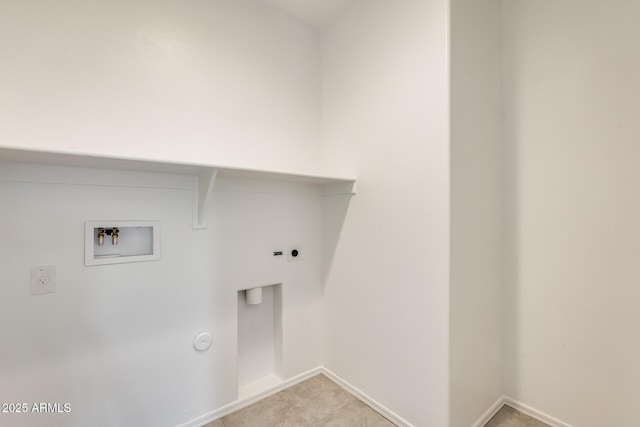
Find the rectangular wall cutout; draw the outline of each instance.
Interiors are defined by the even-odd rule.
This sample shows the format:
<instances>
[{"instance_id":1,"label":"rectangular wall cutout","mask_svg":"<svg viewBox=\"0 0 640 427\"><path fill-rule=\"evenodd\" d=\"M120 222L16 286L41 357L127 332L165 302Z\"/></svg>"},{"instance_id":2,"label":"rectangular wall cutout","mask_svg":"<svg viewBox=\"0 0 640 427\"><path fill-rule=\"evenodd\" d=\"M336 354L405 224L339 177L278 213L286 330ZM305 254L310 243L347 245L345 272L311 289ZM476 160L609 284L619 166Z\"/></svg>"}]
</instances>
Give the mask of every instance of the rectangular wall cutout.
<instances>
[{"instance_id":1,"label":"rectangular wall cutout","mask_svg":"<svg viewBox=\"0 0 640 427\"><path fill-rule=\"evenodd\" d=\"M160 221L88 221L85 225L85 265L89 266L136 262L160 260Z\"/></svg>"},{"instance_id":2,"label":"rectangular wall cutout","mask_svg":"<svg viewBox=\"0 0 640 427\"><path fill-rule=\"evenodd\" d=\"M281 285L262 286L262 302L258 304L250 304L247 299L246 290L238 291L238 380L240 397L246 397L281 382L282 374L282 316Z\"/></svg>"}]
</instances>

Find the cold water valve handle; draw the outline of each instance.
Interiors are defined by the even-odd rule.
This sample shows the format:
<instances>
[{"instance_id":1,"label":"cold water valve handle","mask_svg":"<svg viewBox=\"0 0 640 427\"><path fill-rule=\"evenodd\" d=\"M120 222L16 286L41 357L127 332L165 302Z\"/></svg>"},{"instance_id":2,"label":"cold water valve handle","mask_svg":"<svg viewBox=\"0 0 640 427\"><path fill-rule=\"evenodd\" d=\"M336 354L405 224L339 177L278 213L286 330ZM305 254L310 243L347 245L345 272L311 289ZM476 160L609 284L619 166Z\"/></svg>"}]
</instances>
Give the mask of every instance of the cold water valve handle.
<instances>
[{"instance_id":1,"label":"cold water valve handle","mask_svg":"<svg viewBox=\"0 0 640 427\"><path fill-rule=\"evenodd\" d=\"M118 227L114 227L112 233L112 245L118 245L119 231Z\"/></svg>"}]
</instances>

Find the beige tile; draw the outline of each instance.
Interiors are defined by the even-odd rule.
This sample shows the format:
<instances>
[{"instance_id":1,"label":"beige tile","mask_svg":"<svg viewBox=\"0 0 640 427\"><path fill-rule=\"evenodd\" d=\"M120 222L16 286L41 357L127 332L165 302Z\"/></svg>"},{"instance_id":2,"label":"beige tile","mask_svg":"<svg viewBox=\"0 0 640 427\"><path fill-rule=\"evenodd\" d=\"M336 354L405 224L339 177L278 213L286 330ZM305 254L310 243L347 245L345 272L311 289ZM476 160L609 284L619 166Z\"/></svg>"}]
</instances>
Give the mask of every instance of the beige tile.
<instances>
[{"instance_id":1,"label":"beige tile","mask_svg":"<svg viewBox=\"0 0 640 427\"><path fill-rule=\"evenodd\" d=\"M203 427L394 427L392 423L323 375L319 374L307 380L225 417L208 424ZM549 427L549 426L506 405L484 426L486 427Z\"/></svg>"},{"instance_id":2,"label":"beige tile","mask_svg":"<svg viewBox=\"0 0 640 427\"><path fill-rule=\"evenodd\" d=\"M322 426L347 427L357 426L370 427L388 427L393 425L366 405L322 374L313 377L254 404L226 416L206 427L318 427Z\"/></svg>"},{"instance_id":3,"label":"beige tile","mask_svg":"<svg viewBox=\"0 0 640 427\"><path fill-rule=\"evenodd\" d=\"M313 426L321 427L394 427L395 425L366 405L358 400L356 400L340 408L317 423Z\"/></svg>"},{"instance_id":4,"label":"beige tile","mask_svg":"<svg viewBox=\"0 0 640 427\"><path fill-rule=\"evenodd\" d=\"M548 425L524 414L506 405L505 405L496 414L484 427L549 427Z\"/></svg>"},{"instance_id":5,"label":"beige tile","mask_svg":"<svg viewBox=\"0 0 640 427\"><path fill-rule=\"evenodd\" d=\"M312 425L305 420L301 418L294 415L287 415L286 417L281 423L277 424L277 427L312 427Z\"/></svg>"},{"instance_id":6,"label":"beige tile","mask_svg":"<svg viewBox=\"0 0 640 427\"><path fill-rule=\"evenodd\" d=\"M221 419L224 427L228 427L277 426L284 422L288 414L291 414L293 410L292 404L276 394L240 410L228 415Z\"/></svg>"},{"instance_id":7,"label":"beige tile","mask_svg":"<svg viewBox=\"0 0 640 427\"><path fill-rule=\"evenodd\" d=\"M336 390L345 391L323 374L318 374L306 380L288 388L279 393L284 394L302 394L315 393L322 390Z\"/></svg>"},{"instance_id":8,"label":"beige tile","mask_svg":"<svg viewBox=\"0 0 640 427\"><path fill-rule=\"evenodd\" d=\"M304 382L283 391L278 394L283 399L291 405L290 407L295 413L300 418L311 424L315 424L340 408L356 400L356 398L323 375L318 375Z\"/></svg>"}]
</instances>

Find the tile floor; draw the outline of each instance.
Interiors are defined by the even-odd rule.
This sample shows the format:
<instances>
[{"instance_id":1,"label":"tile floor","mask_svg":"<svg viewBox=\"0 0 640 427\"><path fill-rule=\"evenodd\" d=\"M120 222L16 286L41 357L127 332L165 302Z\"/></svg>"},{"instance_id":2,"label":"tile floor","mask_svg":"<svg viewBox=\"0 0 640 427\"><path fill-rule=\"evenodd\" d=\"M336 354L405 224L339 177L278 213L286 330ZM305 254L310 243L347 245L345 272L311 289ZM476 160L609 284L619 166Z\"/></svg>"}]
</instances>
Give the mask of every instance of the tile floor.
<instances>
[{"instance_id":1,"label":"tile floor","mask_svg":"<svg viewBox=\"0 0 640 427\"><path fill-rule=\"evenodd\" d=\"M249 406L203 426L204 427L367 427L392 427L396 426L322 374L320 374ZM548 425L532 418L510 407L505 405L484 427L549 427Z\"/></svg>"},{"instance_id":2,"label":"tile floor","mask_svg":"<svg viewBox=\"0 0 640 427\"><path fill-rule=\"evenodd\" d=\"M256 403L203 426L203 427L304 427L310 426L321 427L395 427L393 424L322 374L319 374L311 378Z\"/></svg>"},{"instance_id":3,"label":"tile floor","mask_svg":"<svg viewBox=\"0 0 640 427\"><path fill-rule=\"evenodd\" d=\"M547 424L530 417L506 405L505 405L496 414L484 427L549 427Z\"/></svg>"}]
</instances>

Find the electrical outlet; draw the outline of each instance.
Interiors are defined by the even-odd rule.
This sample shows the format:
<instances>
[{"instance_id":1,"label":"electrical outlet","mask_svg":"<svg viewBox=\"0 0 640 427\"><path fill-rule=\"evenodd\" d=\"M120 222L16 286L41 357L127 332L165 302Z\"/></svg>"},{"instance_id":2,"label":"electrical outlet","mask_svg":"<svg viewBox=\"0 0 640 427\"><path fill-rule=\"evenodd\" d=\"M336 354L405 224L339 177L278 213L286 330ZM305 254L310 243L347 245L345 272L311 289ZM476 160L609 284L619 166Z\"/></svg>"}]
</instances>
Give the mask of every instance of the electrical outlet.
<instances>
[{"instance_id":1,"label":"electrical outlet","mask_svg":"<svg viewBox=\"0 0 640 427\"><path fill-rule=\"evenodd\" d=\"M287 259L290 263L292 261L296 261L300 260L302 251L300 246L293 246L289 248L288 247L287 255Z\"/></svg>"},{"instance_id":2,"label":"electrical outlet","mask_svg":"<svg viewBox=\"0 0 640 427\"><path fill-rule=\"evenodd\" d=\"M31 268L31 294L36 295L50 293L55 293L56 277L56 270L54 266L42 266L40 267L35 267Z\"/></svg>"}]
</instances>

